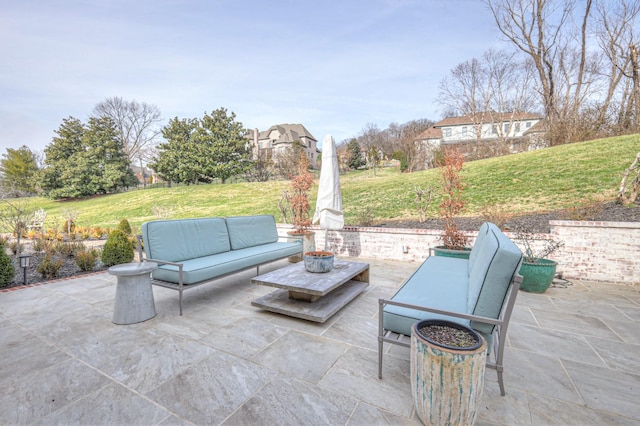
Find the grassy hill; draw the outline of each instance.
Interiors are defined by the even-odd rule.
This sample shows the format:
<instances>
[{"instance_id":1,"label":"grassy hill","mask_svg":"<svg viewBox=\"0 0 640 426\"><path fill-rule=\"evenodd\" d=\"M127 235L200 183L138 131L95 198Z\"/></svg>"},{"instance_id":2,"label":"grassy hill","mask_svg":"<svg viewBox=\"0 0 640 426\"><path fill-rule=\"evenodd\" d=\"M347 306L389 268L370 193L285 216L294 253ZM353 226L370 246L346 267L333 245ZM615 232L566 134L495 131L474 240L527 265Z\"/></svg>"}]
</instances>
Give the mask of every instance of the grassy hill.
<instances>
[{"instance_id":1,"label":"grassy hill","mask_svg":"<svg viewBox=\"0 0 640 426\"><path fill-rule=\"evenodd\" d=\"M462 173L466 183L465 197L467 201L466 216L476 216L489 204L511 213L545 211L575 206L594 201L602 201L615 198L623 174L640 150L640 135L631 135L560 146L536 151L465 163ZM277 205L283 190L289 189L287 180L277 182L198 185L140 190L76 201L54 201L38 197L20 200L30 209L44 208L48 214L46 225L51 227L63 220L65 209L78 212L77 225L114 227L125 217L135 229L144 222L158 218L153 212L160 208L171 213L168 217L177 218L261 214L273 214L278 222L283 220ZM376 220L415 219L419 216L414 205L415 187L439 186L439 170L431 170L403 175L395 168L382 168L374 174L373 170L351 172L341 177L341 181L346 224L357 225L364 214L371 214ZM430 216L436 217L439 197L437 191L429 209ZM317 184L311 192L312 208L315 204Z\"/></svg>"}]
</instances>

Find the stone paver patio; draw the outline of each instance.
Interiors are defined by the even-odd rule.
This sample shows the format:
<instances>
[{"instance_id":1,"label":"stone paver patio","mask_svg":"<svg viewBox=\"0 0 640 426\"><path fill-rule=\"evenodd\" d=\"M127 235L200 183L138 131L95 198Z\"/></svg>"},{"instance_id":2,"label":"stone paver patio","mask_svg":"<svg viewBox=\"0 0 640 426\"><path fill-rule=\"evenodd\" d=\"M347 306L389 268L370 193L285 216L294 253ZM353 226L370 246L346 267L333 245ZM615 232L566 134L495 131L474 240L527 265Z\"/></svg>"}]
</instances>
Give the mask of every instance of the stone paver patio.
<instances>
[{"instance_id":1,"label":"stone paver patio","mask_svg":"<svg viewBox=\"0 0 640 426\"><path fill-rule=\"evenodd\" d=\"M419 264L371 260L371 287L323 325L263 311L249 303L273 289L251 284L252 271L241 273L185 293L184 316L178 316L177 292L154 286L157 317L136 325L116 325L111 322L116 278L104 273L0 293L0 424L165 425L184 424L271 425L345 425L418 424L409 388L409 349L386 345L383 380L377 379L377 298L389 296ZM488 369L477 425L605 424L639 425L640 416L640 288L576 281L570 287L552 288L543 294L519 293L509 333L505 375L506 396L500 397L495 371ZM285 260L261 269L267 271L286 265Z\"/></svg>"}]
</instances>

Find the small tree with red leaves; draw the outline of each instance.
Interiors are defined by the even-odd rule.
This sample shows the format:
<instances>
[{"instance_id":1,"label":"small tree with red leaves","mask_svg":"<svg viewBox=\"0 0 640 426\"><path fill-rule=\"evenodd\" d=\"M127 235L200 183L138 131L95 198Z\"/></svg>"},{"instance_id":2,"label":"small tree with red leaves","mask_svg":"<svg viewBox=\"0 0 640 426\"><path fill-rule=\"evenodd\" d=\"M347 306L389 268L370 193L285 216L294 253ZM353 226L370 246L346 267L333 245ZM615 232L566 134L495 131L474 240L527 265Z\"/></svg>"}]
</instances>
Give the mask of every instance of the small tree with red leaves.
<instances>
[{"instance_id":1,"label":"small tree with red leaves","mask_svg":"<svg viewBox=\"0 0 640 426\"><path fill-rule=\"evenodd\" d=\"M439 207L439 212L444 228L441 238L446 249L461 249L466 248L468 242L468 238L464 232L460 230L454 219L464 209L465 201L462 196L463 191L465 186L460 172L464 163L464 155L455 148L445 150L444 159L444 166L441 167L442 185L442 198Z\"/></svg>"},{"instance_id":2,"label":"small tree with red leaves","mask_svg":"<svg viewBox=\"0 0 640 426\"><path fill-rule=\"evenodd\" d=\"M301 152L297 167L297 174L291 177L291 192L289 197L292 215L292 222L294 226L293 234L304 234L311 225L310 213L309 192L314 180L313 174L308 171L309 162L304 152Z\"/></svg>"}]
</instances>

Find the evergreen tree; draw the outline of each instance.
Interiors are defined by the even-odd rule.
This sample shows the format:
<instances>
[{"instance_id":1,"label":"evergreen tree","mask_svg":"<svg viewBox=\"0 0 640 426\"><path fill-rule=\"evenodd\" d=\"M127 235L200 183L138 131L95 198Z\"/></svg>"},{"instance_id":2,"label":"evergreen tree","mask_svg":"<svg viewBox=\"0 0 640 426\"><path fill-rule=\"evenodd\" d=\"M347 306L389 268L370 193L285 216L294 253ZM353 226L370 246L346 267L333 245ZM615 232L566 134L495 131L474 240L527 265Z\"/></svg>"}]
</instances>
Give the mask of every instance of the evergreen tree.
<instances>
[{"instance_id":1,"label":"evergreen tree","mask_svg":"<svg viewBox=\"0 0 640 426\"><path fill-rule=\"evenodd\" d=\"M7 148L6 152L0 162L0 171L2 175L2 185L6 192L14 192L18 194L27 193L36 193L36 185L35 176L38 170L35 154L26 146L23 146L18 149Z\"/></svg>"},{"instance_id":2,"label":"evergreen tree","mask_svg":"<svg viewBox=\"0 0 640 426\"><path fill-rule=\"evenodd\" d=\"M163 179L180 183L195 184L202 182L210 182L215 178L221 179L224 184L230 177L244 173L252 165L250 145L246 135L246 131L240 122L235 122L235 113L227 114L227 109L221 108L205 115L202 119L182 119L174 118L163 128L162 133L167 142L159 145L158 150L159 154L154 163L150 165Z\"/></svg>"},{"instance_id":3,"label":"evergreen tree","mask_svg":"<svg viewBox=\"0 0 640 426\"><path fill-rule=\"evenodd\" d=\"M45 148L45 166L41 175L41 187L49 197L56 199L65 198L75 198L116 191L119 188L135 185L137 180L130 168L121 142L118 138L115 126L109 117L91 118L86 126L77 119L72 117L64 120L57 133L59 137L54 137L52 143Z\"/></svg>"},{"instance_id":4,"label":"evergreen tree","mask_svg":"<svg viewBox=\"0 0 640 426\"><path fill-rule=\"evenodd\" d=\"M351 139L347 146L347 150L349 154L349 168L353 169L357 169L366 163L364 162L362 157L360 145L358 143L356 139Z\"/></svg>"}]
</instances>

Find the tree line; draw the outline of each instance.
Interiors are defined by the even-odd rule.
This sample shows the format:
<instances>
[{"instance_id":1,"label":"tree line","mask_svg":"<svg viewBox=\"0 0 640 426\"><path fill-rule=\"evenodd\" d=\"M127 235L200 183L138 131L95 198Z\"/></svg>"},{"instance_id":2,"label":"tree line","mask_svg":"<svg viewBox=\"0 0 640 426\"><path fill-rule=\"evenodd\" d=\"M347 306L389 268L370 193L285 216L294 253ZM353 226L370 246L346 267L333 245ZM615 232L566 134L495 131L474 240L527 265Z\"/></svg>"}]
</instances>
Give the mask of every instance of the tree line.
<instances>
[{"instance_id":1,"label":"tree line","mask_svg":"<svg viewBox=\"0 0 640 426\"><path fill-rule=\"evenodd\" d=\"M173 118L165 127L159 128L160 112L156 106L115 97L107 99L97 105L86 123L74 117L65 118L41 156L25 146L16 149L9 148L0 161L3 197L39 194L55 199L78 198L115 192L138 185L139 181L131 166L150 167L165 181L188 184L207 183L219 178L223 183L229 178L246 172L252 166L251 149L242 123L237 121L234 113L220 108L200 118L186 119ZM161 134L163 141L158 143Z\"/></svg>"},{"instance_id":2,"label":"tree line","mask_svg":"<svg viewBox=\"0 0 640 426\"><path fill-rule=\"evenodd\" d=\"M453 67L439 83L437 103L444 117L469 115L476 127L505 113L534 112L543 116L549 146L640 131L640 63L638 57L638 18L640 2L625 0L483 0L491 12L498 29L511 48L502 50L490 49ZM155 106L114 97L97 104L86 124L73 117L66 118L42 154L33 152L26 146L7 150L0 162L3 193L16 195L37 193L54 198L78 197L115 191L137 183L130 166L149 166L164 180L189 184L206 183L218 179L225 182L232 176L242 176L248 180L267 180L275 176L288 176L295 161L280 161L281 170L273 170L278 165L268 158L253 158L247 131L233 113L221 108L199 118L173 119L160 128L160 110ZM402 124L393 122L384 130L369 122L358 135L340 142L344 168L376 167L382 159L398 159L403 171L416 171L430 166L416 137L435 124L431 119L417 119ZM479 144L481 132L476 131Z\"/></svg>"}]
</instances>

